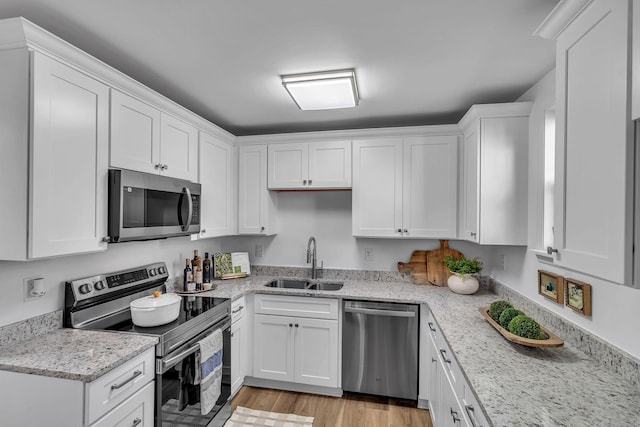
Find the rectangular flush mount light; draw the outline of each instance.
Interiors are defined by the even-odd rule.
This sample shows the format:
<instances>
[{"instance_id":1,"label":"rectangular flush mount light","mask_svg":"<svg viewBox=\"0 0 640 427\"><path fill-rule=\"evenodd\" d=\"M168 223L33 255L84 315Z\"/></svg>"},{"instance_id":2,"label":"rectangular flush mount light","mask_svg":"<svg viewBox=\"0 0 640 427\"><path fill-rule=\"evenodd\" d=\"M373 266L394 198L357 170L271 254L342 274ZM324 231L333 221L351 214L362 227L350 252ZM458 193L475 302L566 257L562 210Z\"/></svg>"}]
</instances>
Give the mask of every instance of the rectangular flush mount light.
<instances>
[{"instance_id":1,"label":"rectangular flush mount light","mask_svg":"<svg viewBox=\"0 0 640 427\"><path fill-rule=\"evenodd\" d=\"M349 108L354 107L358 105L359 100L354 69L290 75L282 75L282 83L300 109L305 110L315 110Z\"/></svg>"}]
</instances>

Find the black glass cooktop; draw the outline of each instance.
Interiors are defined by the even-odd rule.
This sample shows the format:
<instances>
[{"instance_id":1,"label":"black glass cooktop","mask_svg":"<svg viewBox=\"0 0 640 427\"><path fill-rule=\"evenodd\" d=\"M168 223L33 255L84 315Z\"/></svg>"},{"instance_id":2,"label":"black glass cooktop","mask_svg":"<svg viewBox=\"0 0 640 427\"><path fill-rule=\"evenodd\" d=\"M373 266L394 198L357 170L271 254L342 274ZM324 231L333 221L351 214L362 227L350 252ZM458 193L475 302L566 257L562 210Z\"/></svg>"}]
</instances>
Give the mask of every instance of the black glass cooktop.
<instances>
[{"instance_id":1,"label":"black glass cooktop","mask_svg":"<svg viewBox=\"0 0 640 427\"><path fill-rule=\"evenodd\" d=\"M228 298L218 298L202 296L181 296L182 298L180 313L176 320L167 324L154 327L142 327L134 325L130 317L129 319L107 328L109 330L140 333L150 335L163 335L170 331L204 313L222 304L227 303Z\"/></svg>"}]
</instances>

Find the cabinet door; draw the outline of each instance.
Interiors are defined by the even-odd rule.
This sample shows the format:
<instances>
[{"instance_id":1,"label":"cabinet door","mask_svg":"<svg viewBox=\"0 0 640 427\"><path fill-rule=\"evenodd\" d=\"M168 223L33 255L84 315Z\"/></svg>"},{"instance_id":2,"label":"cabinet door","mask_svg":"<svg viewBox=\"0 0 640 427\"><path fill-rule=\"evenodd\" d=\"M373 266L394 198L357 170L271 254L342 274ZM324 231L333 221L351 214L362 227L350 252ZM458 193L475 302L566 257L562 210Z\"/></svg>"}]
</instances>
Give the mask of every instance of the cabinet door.
<instances>
[{"instance_id":1,"label":"cabinet door","mask_svg":"<svg viewBox=\"0 0 640 427\"><path fill-rule=\"evenodd\" d=\"M109 166L150 173L158 173L160 169L160 110L111 88L110 157Z\"/></svg>"},{"instance_id":2,"label":"cabinet door","mask_svg":"<svg viewBox=\"0 0 640 427\"><path fill-rule=\"evenodd\" d=\"M310 188L326 188L330 189L351 188L351 141L333 141L324 143L309 143L309 179L308 183Z\"/></svg>"},{"instance_id":3,"label":"cabinet door","mask_svg":"<svg viewBox=\"0 0 640 427\"><path fill-rule=\"evenodd\" d=\"M429 372L429 409L431 416L433 426L439 426L440 424L442 401L441 386L441 378L444 374L438 358L435 342L429 336L427 339L430 350L430 356L426 367Z\"/></svg>"},{"instance_id":4,"label":"cabinet door","mask_svg":"<svg viewBox=\"0 0 640 427\"><path fill-rule=\"evenodd\" d=\"M456 238L457 222L457 136L407 137L404 141L403 154L404 158L403 177L403 229L405 237Z\"/></svg>"},{"instance_id":5,"label":"cabinet door","mask_svg":"<svg viewBox=\"0 0 640 427\"><path fill-rule=\"evenodd\" d=\"M361 140L353 142L353 182L352 201L353 235L367 237L402 237L402 139Z\"/></svg>"},{"instance_id":6,"label":"cabinet door","mask_svg":"<svg viewBox=\"0 0 640 427\"><path fill-rule=\"evenodd\" d=\"M625 0L603 0L590 4L558 38L557 51L556 192L556 209L554 241L558 249L557 262L572 269L623 284L631 282L632 238L631 234L632 166L632 128L630 120L629 101L628 49L630 1Z\"/></svg>"},{"instance_id":7,"label":"cabinet door","mask_svg":"<svg viewBox=\"0 0 640 427\"><path fill-rule=\"evenodd\" d=\"M244 369L245 363L245 355L243 349L242 343L245 338L246 329L245 324L245 319L243 318L233 323L231 327L231 393L234 394L240 387L243 383L245 374Z\"/></svg>"},{"instance_id":8,"label":"cabinet door","mask_svg":"<svg viewBox=\"0 0 640 427\"><path fill-rule=\"evenodd\" d=\"M33 90L30 180L30 233L29 258L35 258L106 250L106 244L102 240L107 234L107 199L109 90L107 86L42 54L34 52L32 58L32 78Z\"/></svg>"},{"instance_id":9,"label":"cabinet door","mask_svg":"<svg viewBox=\"0 0 640 427\"><path fill-rule=\"evenodd\" d=\"M236 185L234 181L234 148L230 145L216 139L206 133L200 132L199 151L199 180L203 197L201 201L201 231L199 237L204 238L231 235L235 233L237 218L234 199Z\"/></svg>"},{"instance_id":10,"label":"cabinet door","mask_svg":"<svg viewBox=\"0 0 640 427\"><path fill-rule=\"evenodd\" d=\"M334 320L329 320L302 318L293 318L295 335L295 373L294 378L295 382L312 385L330 387L338 387L338 322Z\"/></svg>"},{"instance_id":11,"label":"cabinet door","mask_svg":"<svg viewBox=\"0 0 640 427\"><path fill-rule=\"evenodd\" d=\"M160 155L160 159L162 164L161 173L172 177L196 182L198 178L198 164L197 160L198 140L198 133L196 128L187 123L168 114L161 113Z\"/></svg>"},{"instance_id":12,"label":"cabinet door","mask_svg":"<svg viewBox=\"0 0 640 427\"><path fill-rule=\"evenodd\" d=\"M273 217L275 206L275 198L267 189L267 145L258 145L254 146L239 146L239 177L238 181L239 215L238 234L258 234L267 235L275 233L275 221Z\"/></svg>"},{"instance_id":13,"label":"cabinet door","mask_svg":"<svg viewBox=\"0 0 640 427\"><path fill-rule=\"evenodd\" d=\"M294 318L281 316L260 315L256 314L254 317L254 369L253 375L258 378L286 381L294 381L294 359L295 355L294 350Z\"/></svg>"},{"instance_id":14,"label":"cabinet door","mask_svg":"<svg viewBox=\"0 0 640 427\"><path fill-rule=\"evenodd\" d=\"M304 143L294 143L290 144L277 144L269 145L268 150L268 189L293 189L308 188L309 173L308 158L308 144Z\"/></svg>"},{"instance_id":15,"label":"cabinet door","mask_svg":"<svg viewBox=\"0 0 640 427\"><path fill-rule=\"evenodd\" d=\"M470 128L464 135L463 162L463 201L464 203L462 217L462 233L461 238L475 242L479 241L478 227L479 219L479 146L480 140L479 127L479 123Z\"/></svg>"}]
</instances>

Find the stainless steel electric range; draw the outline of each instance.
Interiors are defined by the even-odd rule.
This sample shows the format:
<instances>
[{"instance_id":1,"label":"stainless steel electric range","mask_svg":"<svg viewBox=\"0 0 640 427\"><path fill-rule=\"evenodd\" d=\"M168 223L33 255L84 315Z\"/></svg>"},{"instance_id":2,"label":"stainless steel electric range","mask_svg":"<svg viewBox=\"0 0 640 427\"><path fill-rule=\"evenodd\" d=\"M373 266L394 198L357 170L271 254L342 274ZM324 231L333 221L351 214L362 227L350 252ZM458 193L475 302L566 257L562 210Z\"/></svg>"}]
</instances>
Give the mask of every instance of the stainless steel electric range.
<instances>
[{"instance_id":1,"label":"stainless steel electric range","mask_svg":"<svg viewBox=\"0 0 640 427\"><path fill-rule=\"evenodd\" d=\"M155 327L138 327L133 324L129 305L131 301L148 295L157 290L165 292L168 273L165 263L156 263L131 269L74 280L66 283L64 321L65 327L84 329L117 331L158 337L160 343L156 346L155 405L155 426L203 426L221 424L230 414L230 363L231 359L230 332L230 301L225 298L217 298L194 295L182 296L179 318L171 323ZM206 415L200 414L198 389L185 379L185 371L199 353L198 341L217 330L223 330L223 364L222 393L213 410Z\"/></svg>"}]
</instances>

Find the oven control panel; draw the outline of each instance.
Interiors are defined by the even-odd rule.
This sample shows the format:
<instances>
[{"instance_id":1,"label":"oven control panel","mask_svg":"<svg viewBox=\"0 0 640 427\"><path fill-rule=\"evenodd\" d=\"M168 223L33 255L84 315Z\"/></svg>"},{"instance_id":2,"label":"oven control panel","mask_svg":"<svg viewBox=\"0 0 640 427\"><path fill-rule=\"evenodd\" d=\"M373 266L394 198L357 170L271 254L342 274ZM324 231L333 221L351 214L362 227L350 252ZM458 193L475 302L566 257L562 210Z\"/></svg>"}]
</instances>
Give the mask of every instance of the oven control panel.
<instances>
[{"instance_id":1,"label":"oven control panel","mask_svg":"<svg viewBox=\"0 0 640 427\"><path fill-rule=\"evenodd\" d=\"M168 277L168 273L165 262L161 262L140 267L108 274L104 275L99 275L67 282L67 292L71 291L76 302L108 294L123 289L153 282L163 283Z\"/></svg>"}]
</instances>

